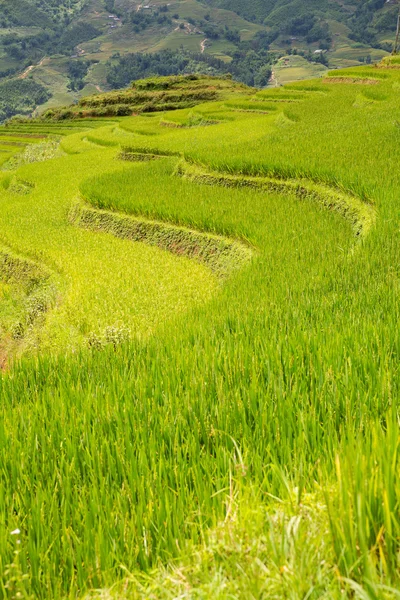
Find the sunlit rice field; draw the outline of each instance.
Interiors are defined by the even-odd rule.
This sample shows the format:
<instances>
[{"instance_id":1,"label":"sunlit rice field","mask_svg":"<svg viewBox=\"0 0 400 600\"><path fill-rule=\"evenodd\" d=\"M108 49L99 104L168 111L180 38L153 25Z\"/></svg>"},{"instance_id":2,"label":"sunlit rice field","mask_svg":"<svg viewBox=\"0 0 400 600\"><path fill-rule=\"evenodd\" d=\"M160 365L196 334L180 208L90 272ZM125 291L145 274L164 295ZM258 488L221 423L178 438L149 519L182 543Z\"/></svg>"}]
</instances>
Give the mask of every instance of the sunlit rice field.
<instances>
[{"instance_id":1,"label":"sunlit rice field","mask_svg":"<svg viewBox=\"0 0 400 600\"><path fill-rule=\"evenodd\" d=\"M13 598L362 599L394 599L400 596L399 310L400 71L382 66L333 72L341 80L302 82L277 90L240 94L177 111L102 120L13 123L1 131L0 139L17 145L0 162L0 367L0 597Z\"/></svg>"}]
</instances>

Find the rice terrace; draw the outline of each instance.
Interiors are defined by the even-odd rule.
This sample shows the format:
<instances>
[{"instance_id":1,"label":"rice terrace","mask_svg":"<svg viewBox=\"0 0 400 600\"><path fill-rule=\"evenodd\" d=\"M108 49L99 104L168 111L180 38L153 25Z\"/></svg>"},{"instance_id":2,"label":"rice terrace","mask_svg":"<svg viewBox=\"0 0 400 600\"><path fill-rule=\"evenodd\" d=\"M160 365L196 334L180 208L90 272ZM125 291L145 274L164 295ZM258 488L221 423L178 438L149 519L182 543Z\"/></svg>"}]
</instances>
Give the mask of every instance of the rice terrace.
<instances>
[{"instance_id":1,"label":"rice terrace","mask_svg":"<svg viewBox=\"0 0 400 600\"><path fill-rule=\"evenodd\" d=\"M394 600L400 597L400 450L399 446L400 350L400 59L389 56L376 64L325 72L322 78L259 90L225 76L187 75L138 80L128 89L88 96L68 108L50 108L38 119L13 119L0 128L0 332L0 480L0 598L15 599L325 599Z\"/></svg>"}]
</instances>

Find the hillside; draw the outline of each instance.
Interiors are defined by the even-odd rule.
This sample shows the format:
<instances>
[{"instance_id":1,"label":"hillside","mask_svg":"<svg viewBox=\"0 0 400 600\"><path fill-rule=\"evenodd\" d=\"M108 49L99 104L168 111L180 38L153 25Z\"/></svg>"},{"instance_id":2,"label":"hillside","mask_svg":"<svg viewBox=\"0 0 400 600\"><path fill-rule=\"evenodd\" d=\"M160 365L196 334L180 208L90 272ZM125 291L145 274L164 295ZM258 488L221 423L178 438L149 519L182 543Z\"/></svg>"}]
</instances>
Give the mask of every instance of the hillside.
<instances>
[{"instance_id":1,"label":"hillside","mask_svg":"<svg viewBox=\"0 0 400 600\"><path fill-rule=\"evenodd\" d=\"M135 0L66 0L60 1L2 0L0 18L0 78L30 78L52 96L41 110L71 103L90 93L124 87L132 80L154 75L167 75L197 72L218 75L231 72L236 79L247 84L262 87L268 84L277 57L300 54L304 60L302 73L311 77L316 73L315 64L327 64L331 67L353 66L365 62L379 61L392 47L397 10L396 0L371 0L361 3L351 0L345 4L332 0L275 0L267 1L179 0L167 4L162 0L153 0L148 6ZM4 113L17 113L20 107L14 105L12 99L3 98L8 104ZM296 79L296 70L284 74L282 81L287 81L289 74ZM280 82L276 76L272 83Z\"/></svg>"},{"instance_id":2,"label":"hillside","mask_svg":"<svg viewBox=\"0 0 400 600\"><path fill-rule=\"evenodd\" d=\"M223 78L197 75L140 80L126 90L93 95L67 110L0 126L0 565L0 596L5 599L156 600L181 599L256 600L397 600L400 587L400 447L399 443L400 271L399 265L400 57L389 57L379 64L329 71L317 79L261 90ZM128 107L129 116L108 112L112 107ZM286 68L303 68L297 61Z\"/></svg>"},{"instance_id":3,"label":"hillside","mask_svg":"<svg viewBox=\"0 0 400 600\"><path fill-rule=\"evenodd\" d=\"M49 109L43 113L42 119L59 121L78 118L128 116L144 113L151 113L191 108L206 102L221 100L234 97L246 97L251 93L251 89L242 84L232 81L231 77L223 78L193 74L193 75L170 77L161 77L134 81L128 89L115 91L82 98L76 105L57 109Z\"/></svg>"}]
</instances>

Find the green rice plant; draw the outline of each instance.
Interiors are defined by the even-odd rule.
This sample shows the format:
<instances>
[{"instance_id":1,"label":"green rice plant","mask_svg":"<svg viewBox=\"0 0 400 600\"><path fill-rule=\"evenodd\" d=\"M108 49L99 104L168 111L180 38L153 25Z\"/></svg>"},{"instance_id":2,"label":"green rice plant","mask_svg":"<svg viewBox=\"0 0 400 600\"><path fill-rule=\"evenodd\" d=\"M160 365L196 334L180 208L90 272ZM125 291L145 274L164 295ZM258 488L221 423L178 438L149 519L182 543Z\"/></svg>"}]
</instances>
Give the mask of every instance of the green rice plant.
<instances>
[{"instance_id":1,"label":"green rice plant","mask_svg":"<svg viewBox=\"0 0 400 600\"><path fill-rule=\"evenodd\" d=\"M395 55L391 55L393 56L388 56L383 58L381 62L381 66L385 68L395 66L395 67L400 64L400 57Z\"/></svg>"},{"instance_id":2,"label":"green rice plant","mask_svg":"<svg viewBox=\"0 0 400 600\"><path fill-rule=\"evenodd\" d=\"M266 113L277 110L277 108L275 105L262 102L257 102L253 100L247 101L231 101L226 103L226 107L240 110L253 112Z\"/></svg>"},{"instance_id":3,"label":"green rice plant","mask_svg":"<svg viewBox=\"0 0 400 600\"><path fill-rule=\"evenodd\" d=\"M134 218L112 212L78 205L71 210L70 217L71 222L78 226L95 231L105 231L119 238L142 242L152 246L156 246L179 256L186 256L206 265L215 273L221 277L226 277L236 270L241 268L251 260L252 253L250 248L235 241L160 222Z\"/></svg>"},{"instance_id":4,"label":"green rice plant","mask_svg":"<svg viewBox=\"0 0 400 600\"><path fill-rule=\"evenodd\" d=\"M104 237L103 242L93 239L93 249L97 247L99 253L103 243L110 246L104 264L109 263L108 271L98 274L96 283L90 288L85 283L93 266L94 255L88 254L83 242L80 256L78 239L89 234L74 228L68 222L67 215L74 197L71 173L65 172L68 184L62 183L59 176L59 158L43 164L43 173L33 180L29 169L35 168L33 163L20 168L19 173L27 169L23 180L33 184L29 195L24 197L24 203L16 207L16 194L9 180L6 193L8 200L3 206L11 226L8 230L6 244L19 249L26 256L37 257L57 273L57 285L60 296L60 303L47 317L46 322L31 344L33 352L39 343L53 349L63 344L65 349L84 343L87 337L119 323L126 323L136 335L147 335L156 325L164 310L168 312L169 299L179 288L173 283L172 270L168 270L163 274L151 268L146 275L142 269L142 280L137 278L138 262L133 258L138 251L140 255L156 252L150 248L136 249L130 241L115 243L112 236ZM182 274L179 290L179 301L172 302L175 311L183 310L185 305L207 297L216 284L214 277L204 268L180 259L178 268ZM157 279L158 295L150 299L153 309L145 310L146 299L142 291L146 277ZM53 189L54 207L50 209L47 194L42 187L47 190ZM64 249L61 253L57 236L64 230ZM68 245L76 256L66 261L64 252L68 250ZM125 287L129 277L136 282L136 290ZM127 264L124 271L117 275L117 262ZM137 299L134 310L126 294L132 298L136 295ZM53 243L50 233L43 234L43 227L54 231ZM201 280L202 291L196 285L196 272ZM27 209L36 206L34 220ZM80 164L80 158L71 156L72 163ZM182 295L182 283L185 279L186 293ZM165 259L170 266L174 261L166 255ZM23 230L23 247L18 242ZM83 316L90 306L90 318ZM104 164L109 164L109 157L103 156ZM114 306L108 316L107 306ZM124 294L116 291L118 287L125 290ZM85 288L86 308L82 293ZM95 165L99 157L92 156ZM43 210L47 215L47 219L43 221ZM53 223L63 224L61 229ZM44 185L47 175L49 184ZM70 242L65 242L71 235Z\"/></svg>"},{"instance_id":5,"label":"green rice plant","mask_svg":"<svg viewBox=\"0 0 400 600\"><path fill-rule=\"evenodd\" d=\"M230 187L254 187L264 190L280 191L295 194L300 198L314 199L329 208L338 212L352 223L357 236L366 236L375 222L375 211L370 205L340 191L332 189L304 180L291 180L273 179L226 175L221 177L221 173L205 171L198 167L194 167L181 162L178 166L178 173L194 181L205 183Z\"/></svg>"},{"instance_id":6,"label":"green rice plant","mask_svg":"<svg viewBox=\"0 0 400 600\"><path fill-rule=\"evenodd\" d=\"M358 78L363 79L379 79L384 80L390 77L389 73L384 70L380 70L376 67L363 68L338 69L334 70L327 73L327 77L350 77Z\"/></svg>"},{"instance_id":7,"label":"green rice plant","mask_svg":"<svg viewBox=\"0 0 400 600\"><path fill-rule=\"evenodd\" d=\"M291 85L280 94L301 93L302 102L278 104L272 115L231 111L225 104L239 101L236 94L196 107L196 113L220 121L211 127L162 127L162 120L184 123L190 111L101 120L79 120L79 128L63 121L62 157L20 165L0 175L1 243L30 264L51 273L54 295L44 311L43 297L28 301L23 282L3 280L0 289L0 364L5 369L0 378L0 593L2 597L72 598L301 598L396 599L400 585L399 462L398 414L400 337L398 192L400 185L399 70L362 67L361 79L377 79L372 92L378 100L361 107L355 105L368 86L316 82ZM209 249L252 248L251 262L234 255L229 277L217 278L207 264L193 261L192 240L214 240ZM7 356L9 325L30 315L38 319L21 346L21 356ZM56 131L60 123L20 123L20 133ZM178 255L164 250L175 235L179 237ZM13 182L30 184L30 194L16 193ZM75 217L78 228L68 218L82 199ZM351 68L339 77L358 79ZM120 160L151 155L152 160Z\"/></svg>"},{"instance_id":8,"label":"green rice plant","mask_svg":"<svg viewBox=\"0 0 400 600\"><path fill-rule=\"evenodd\" d=\"M54 140L55 141L46 141L27 145L24 151L19 153L11 159L2 167L5 170L13 171L23 164L46 161L62 155L58 142Z\"/></svg>"},{"instance_id":9,"label":"green rice plant","mask_svg":"<svg viewBox=\"0 0 400 600\"><path fill-rule=\"evenodd\" d=\"M251 89L228 78L219 78L208 76L184 76L178 81L175 77L154 78L145 82L138 81L129 89L83 97L76 106L46 110L41 119L47 121L66 122L76 119L99 117L119 117L142 113L150 113L190 108L203 103L222 99L228 95L247 96L251 93Z\"/></svg>"},{"instance_id":10,"label":"green rice plant","mask_svg":"<svg viewBox=\"0 0 400 600\"><path fill-rule=\"evenodd\" d=\"M399 481L400 467L399 452L398 417L396 411L389 413L386 427L376 427L366 437L366 442L361 453L356 448L356 439L349 440L343 459L338 456L336 462L338 489L334 497L328 497L329 515L334 547L341 572L350 580L358 580L362 573L366 579L366 588L371 597L381 598L384 590L398 575L397 545L398 537Z\"/></svg>"}]
</instances>

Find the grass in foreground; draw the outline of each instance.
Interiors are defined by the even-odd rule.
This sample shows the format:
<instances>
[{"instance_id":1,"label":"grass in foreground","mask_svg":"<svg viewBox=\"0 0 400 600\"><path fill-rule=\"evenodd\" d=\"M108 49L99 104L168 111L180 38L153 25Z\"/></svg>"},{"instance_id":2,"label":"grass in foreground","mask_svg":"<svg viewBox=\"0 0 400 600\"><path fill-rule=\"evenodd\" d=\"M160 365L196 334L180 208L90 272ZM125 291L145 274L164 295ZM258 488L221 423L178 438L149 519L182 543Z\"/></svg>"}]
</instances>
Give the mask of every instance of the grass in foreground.
<instances>
[{"instance_id":1,"label":"grass in foreground","mask_svg":"<svg viewBox=\"0 0 400 600\"><path fill-rule=\"evenodd\" d=\"M28 597L205 598L396 598L400 586L398 513L400 497L398 415L399 298L398 249L399 130L398 75L394 68L374 86L373 102L360 104L358 97L370 93L362 83L302 83L280 92L265 92L255 100L277 106L267 114L235 111L225 100L196 107L198 126L189 123L189 112L129 118L97 129L63 137L64 158L19 167L14 176L36 185L24 198L2 189L3 242L54 270L63 296L40 330L41 354L22 357L0 381L2 402L1 441L0 549L3 595ZM205 267L104 234L72 228L66 215L80 193L94 207L179 224L245 241L254 248L254 260L220 286ZM367 237L357 240L349 222L310 199L248 187L246 177L263 175L283 180L305 178L373 203L378 216ZM158 324L153 334L87 351L80 344L80 331L112 325L116 308L124 319L135 317L139 300L143 303L143 324L153 315ZM172 173L182 157L191 164L220 174L222 185L227 174L242 176L242 187L210 186L177 178ZM117 160L121 147L168 157L133 164ZM174 307L187 289L189 295L182 312ZM140 299L131 292L143 275ZM161 296L167 310L151 309ZM75 352L61 352L72 338ZM164 120L177 121L182 127L165 127ZM371 68L361 78L374 78L376 70Z\"/></svg>"}]
</instances>

